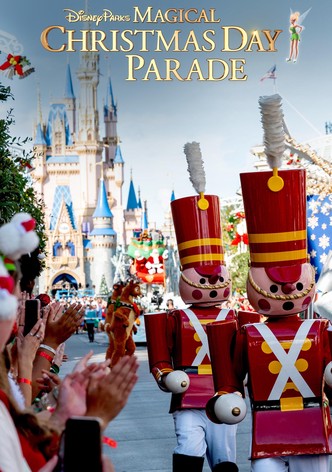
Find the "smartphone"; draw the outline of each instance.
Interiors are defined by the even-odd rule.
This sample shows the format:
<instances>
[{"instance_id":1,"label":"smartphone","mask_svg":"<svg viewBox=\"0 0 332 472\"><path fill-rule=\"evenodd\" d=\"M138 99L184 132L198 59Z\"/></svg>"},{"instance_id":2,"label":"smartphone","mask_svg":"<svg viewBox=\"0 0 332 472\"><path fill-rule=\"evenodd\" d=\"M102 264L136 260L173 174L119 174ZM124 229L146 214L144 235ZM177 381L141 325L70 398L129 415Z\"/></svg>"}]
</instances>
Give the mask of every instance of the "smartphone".
<instances>
[{"instance_id":1,"label":"smartphone","mask_svg":"<svg viewBox=\"0 0 332 472\"><path fill-rule=\"evenodd\" d=\"M25 336L29 333L40 317L40 300L38 299L34 299L30 300L26 300L25 305L25 321L23 334Z\"/></svg>"},{"instance_id":2,"label":"smartphone","mask_svg":"<svg viewBox=\"0 0 332 472\"><path fill-rule=\"evenodd\" d=\"M102 451L101 434L100 419L93 417L72 417L67 420L64 433L63 446L63 450L62 471L67 472L79 471L82 472L102 472Z\"/></svg>"}]
</instances>

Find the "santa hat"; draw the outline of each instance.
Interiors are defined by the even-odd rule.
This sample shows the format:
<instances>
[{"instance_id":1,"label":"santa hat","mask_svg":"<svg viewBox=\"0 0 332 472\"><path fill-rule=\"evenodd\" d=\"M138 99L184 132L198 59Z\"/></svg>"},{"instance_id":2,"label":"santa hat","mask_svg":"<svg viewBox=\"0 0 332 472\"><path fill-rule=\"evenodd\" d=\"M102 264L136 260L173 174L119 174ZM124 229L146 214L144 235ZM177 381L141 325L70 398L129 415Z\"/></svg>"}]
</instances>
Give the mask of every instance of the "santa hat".
<instances>
[{"instance_id":1,"label":"santa hat","mask_svg":"<svg viewBox=\"0 0 332 472\"><path fill-rule=\"evenodd\" d=\"M39 243L39 238L34 230L36 222L28 213L17 213L10 222L3 225L0 229L0 253L13 260L18 260L23 255L31 252L37 248Z\"/></svg>"}]
</instances>

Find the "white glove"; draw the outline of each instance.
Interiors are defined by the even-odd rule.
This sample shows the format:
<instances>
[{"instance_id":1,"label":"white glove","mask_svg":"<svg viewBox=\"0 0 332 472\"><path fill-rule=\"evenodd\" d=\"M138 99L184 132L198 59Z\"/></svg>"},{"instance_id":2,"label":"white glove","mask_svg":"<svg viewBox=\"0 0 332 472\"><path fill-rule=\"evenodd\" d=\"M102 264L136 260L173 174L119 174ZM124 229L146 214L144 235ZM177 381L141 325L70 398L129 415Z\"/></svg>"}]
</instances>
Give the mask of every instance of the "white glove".
<instances>
[{"instance_id":1,"label":"white glove","mask_svg":"<svg viewBox=\"0 0 332 472\"><path fill-rule=\"evenodd\" d=\"M189 377L185 372L181 371L174 371L169 373L166 377L164 381L164 383L168 390L173 393L184 393L188 388L190 384L190 380Z\"/></svg>"},{"instance_id":2,"label":"white glove","mask_svg":"<svg viewBox=\"0 0 332 472\"><path fill-rule=\"evenodd\" d=\"M214 411L217 418L221 423L230 424L236 424L242 421L246 415L247 409L245 402L241 396L235 393L231 393L220 396L214 405Z\"/></svg>"},{"instance_id":3,"label":"white glove","mask_svg":"<svg viewBox=\"0 0 332 472\"><path fill-rule=\"evenodd\" d=\"M324 377L326 384L330 387L332 387L332 362L329 362L326 367L324 373Z\"/></svg>"}]
</instances>

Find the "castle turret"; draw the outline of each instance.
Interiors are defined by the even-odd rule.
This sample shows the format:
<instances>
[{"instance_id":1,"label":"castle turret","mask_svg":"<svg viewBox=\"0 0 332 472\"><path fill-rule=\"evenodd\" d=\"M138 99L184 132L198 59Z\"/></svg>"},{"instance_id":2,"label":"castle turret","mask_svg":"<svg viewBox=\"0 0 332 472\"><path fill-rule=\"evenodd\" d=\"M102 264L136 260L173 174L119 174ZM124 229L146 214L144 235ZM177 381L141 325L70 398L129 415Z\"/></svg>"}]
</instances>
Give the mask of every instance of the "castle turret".
<instances>
[{"instance_id":1,"label":"castle turret","mask_svg":"<svg viewBox=\"0 0 332 472\"><path fill-rule=\"evenodd\" d=\"M142 208L139 208L133 181L132 174L131 177L128 195L127 206L124 212L125 228L125 245L127 245L131 239L134 230L141 227Z\"/></svg>"},{"instance_id":2,"label":"castle turret","mask_svg":"<svg viewBox=\"0 0 332 472\"><path fill-rule=\"evenodd\" d=\"M127 206L126 210L129 211L133 211L137 209L138 208L138 204L135 190L133 182L132 174L131 177L128 195Z\"/></svg>"},{"instance_id":3,"label":"castle turret","mask_svg":"<svg viewBox=\"0 0 332 472\"><path fill-rule=\"evenodd\" d=\"M117 133L117 105L115 104L111 81L111 79L109 78L106 96L106 101L104 107L104 113L105 135L104 139L105 149L105 162L112 167L115 160L116 154L116 150L118 145L119 139Z\"/></svg>"},{"instance_id":4,"label":"castle turret","mask_svg":"<svg viewBox=\"0 0 332 472\"><path fill-rule=\"evenodd\" d=\"M148 230L148 223L147 212L145 210L145 206L143 212L142 210L141 221L141 227L143 231L146 230Z\"/></svg>"},{"instance_id":5,"label":"castle turret","mask_svg":"<svg viewBox=\"0 0 332 472\"><path fill-rule=\"evenodd\" d=\"M71 72L70 66L71 65L67 64L66 74L65 89L64 102L65 102L68 120L70 133L72 139L74 139L74 135L76 131L76 99L74 93Z\"/></svg>"},{"instance_id":6,"label":"castle turret","mask_svg":"<svg viewBox=\"0 0 332 472\"><path fill-rule=\"evenodd\" d=\"M124 182L124 159L123 161L121 150L119 145L117 145L115 153L114 164L115 184L116 182L117 187L121 188ZM121 195L121 204L122 202L122 193Z\"/></svg>"},{"instance_id":7,"label":"castle turret","mask_svg":"<svg viewBox=\"0 0 332 472\"><path fill-rule=\"evenodd\" d=\"M123 245L124 241L124 230L123 207L122 188L124 181L124 159L123 161L121 150L118 144L115 151L115 155L113 163L113 182L111 179L107 181L111 185L112 183L112 202L113 200L112 209L114 212L114 220L115 222L114 227L117 233L118 237L118 243ZM109 175L109 172L106 174Z\"/></svg>"},{"instance_id":8,"label":"castle turret","mask_svg":"<svg viewBox=\"0 0 332 472\"><path fill-rule=\"evenodd\" d=\"M78 140L81 141L95 142L99 140L99 121L97 97L97 89L99 82L99 77L100 73L99 68L99 53L88 52L81 55L80 66L77 72L77 76L80 82L80 97L78 113Z\"/></svg>"},{"instance_id":9,"label":"castle turret","mask_svg":"<svg viewBox=\"0 0 332 472\"><path fill-rule=\"evenodd\" d=\"M36 135L34 143L34 158L33 162L34 168L32 172L32 176L36 182L36 189L39 194L42 194L43 183L47 176L46 163L46 151L47 147L45 138L41 123L38 123L36 131Z\"/></svg>"},{"instance_id":10,"label":"castle turret","mask_svg":"<svg viewBox=\"0 0 332 472\"><path fill-rule=\"evenodd\" d=\"M137 204L138 208L141 208L142 209L141 194L140 188L138 188L138 199Z\"/></svg>"},{"instance_id":11,"label":"castle turret","mask_svg":"<svg viewBox=\"0 0 332 472\"><path fill-rule=\"evenodd\" d=\"M103 286L105 283L109 289L112 287L114 274L114 269L111 260L116 251L117 241L117 235L113 228L113 215L108 204L105 184L103 179L100 179L100 183L98 195L98 200L96 208L93 214L93 223L94 227L90 235L90 239L92 246L90 253L91 262L93 262L91 269L91 279L94 283L96 292L100 294L100 288L103 280Z\"/></svg>"},{"instance_id":12,"label":"castle turret","mask_svg":"<svg viewBox=\"0 0 332 472\"><path fill-rule=\"evenodd\" d=\"M91 218L96 204L98 189L98 179L102 173L99 165L97 168L96 164L101 162L102 158L103 144L100 140L99 135L99 125L97 95L97 89L99 81L99 55L96 53L89 52L82 54L79 68L77 75L80 84L80 88L78 112L78 125L76 149L79 156L81 187L81 196L80 201L82 206L80 213L83 220L91 223Z\"/></svg>"},{"instance_id":13,"label":"castle turret","mask_svg":"<svg viewBox=\"0 0 332 472\"><path fill-rule=\"evenodd\" d=\"M41 102L40 93L38 90L38 117L39 121L35 129L35 137L33 147L34 154L33 167L31 174L33 178L36 182L36 191L41 195L43 192L43 183L47 176L46 161L46 155L47 145L44 132L44 127L42 123L42 119Z\"/></svg>"}]
</instances>

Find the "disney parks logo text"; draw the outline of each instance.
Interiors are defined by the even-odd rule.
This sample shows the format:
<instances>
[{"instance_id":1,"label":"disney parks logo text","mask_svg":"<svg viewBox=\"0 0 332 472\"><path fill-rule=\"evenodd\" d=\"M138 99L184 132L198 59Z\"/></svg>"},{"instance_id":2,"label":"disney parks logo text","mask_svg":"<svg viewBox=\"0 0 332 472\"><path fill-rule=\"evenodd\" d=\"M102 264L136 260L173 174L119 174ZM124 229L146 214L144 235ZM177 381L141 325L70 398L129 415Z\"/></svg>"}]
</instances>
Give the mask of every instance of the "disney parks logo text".
<instances>
[{"instance_id":1,"label":"disney parks logo text","mask_svg":"<svg viewBox=\"0 0 332 472\"><path fill-rule=\"evenodd\" d=\"M98 15L99 14L93 14L87 13L83 10L76 11L69 9L64 9L64 11L68 13L65 18L70 23L79 21L84 22L90 22L94 23L98 26L100 22L104 21L108 21L112 22L119 21L126 22L130 21L130 15L121 15L113 14L109 9L103 9L103 13Z\"/></svg>"}]
</instances>

